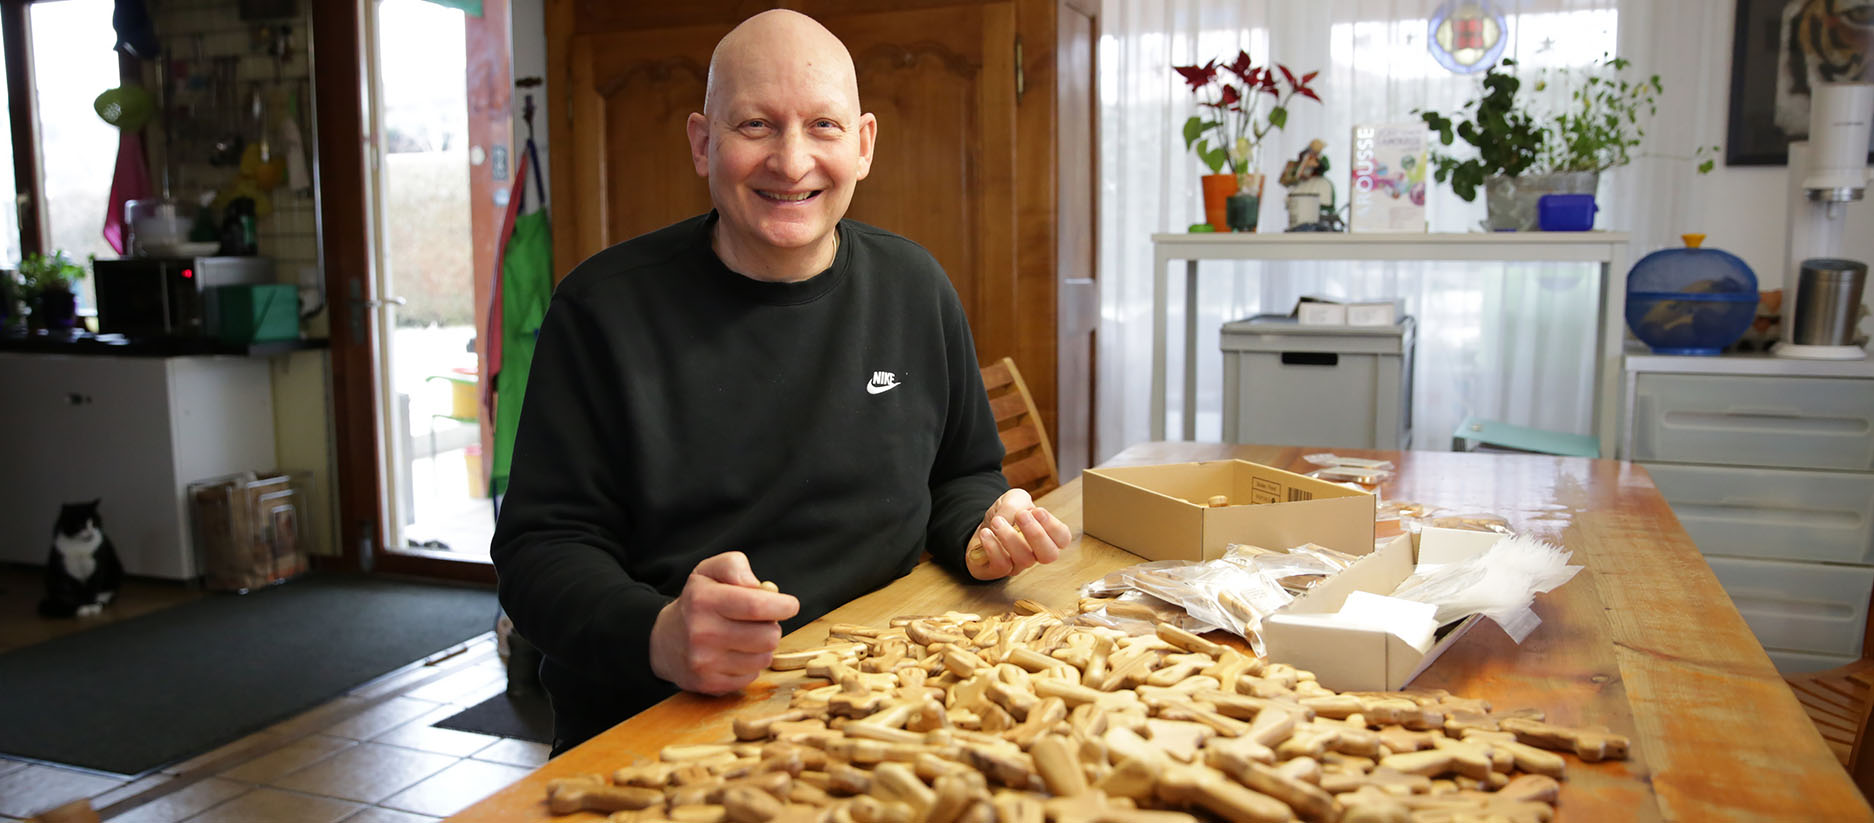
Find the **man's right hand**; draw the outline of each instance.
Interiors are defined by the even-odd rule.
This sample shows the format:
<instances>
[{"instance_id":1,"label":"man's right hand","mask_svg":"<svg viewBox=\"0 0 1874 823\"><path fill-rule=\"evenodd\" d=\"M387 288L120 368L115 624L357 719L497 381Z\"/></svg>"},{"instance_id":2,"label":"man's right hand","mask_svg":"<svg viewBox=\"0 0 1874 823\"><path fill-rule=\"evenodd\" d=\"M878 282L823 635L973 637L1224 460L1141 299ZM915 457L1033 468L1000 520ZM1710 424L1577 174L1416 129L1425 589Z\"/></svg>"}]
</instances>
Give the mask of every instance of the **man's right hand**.
<instances>
[{"instance_id":1,"label":"man's right hand","mask_svg":"<svg viewBox=\"0 0 1874 823\"><path fill-rule=\"evenodd\" d=\"M651 664L653 673L687 691L716 695L732 692L753 681L768 665L782 635L779 621L793 617L800 609L794 596L764 590L742 552L731 551L705 559L693 570L679 598L661 609L651 633Z\"/></svg>"}]
</instances>

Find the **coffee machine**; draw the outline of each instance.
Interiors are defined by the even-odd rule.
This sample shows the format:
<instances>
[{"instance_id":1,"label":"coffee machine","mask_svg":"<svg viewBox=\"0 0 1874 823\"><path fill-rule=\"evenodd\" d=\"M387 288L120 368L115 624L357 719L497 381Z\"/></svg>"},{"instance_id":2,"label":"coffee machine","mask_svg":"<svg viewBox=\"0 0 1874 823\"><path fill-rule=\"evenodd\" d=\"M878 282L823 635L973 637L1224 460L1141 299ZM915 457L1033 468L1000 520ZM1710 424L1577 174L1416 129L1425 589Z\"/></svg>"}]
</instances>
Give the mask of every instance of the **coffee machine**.
<instances>
[{"instance_id":1,"label":"coffee machine","mask_svg":"<svg viewBox=\"0 0 1874 823\"><path fill-rule=\"evenodd\" d=\"M1872 175L1867 163L1871 132L1874 128L1874 83L1818 83L1812 89L1809 140L1790 143L1788 169L1790 180L1785 280L1782 308L1782 340L1773 350L1777 356L1808 359L1856 360L1867 357L1864 349L1850 343L1860 311L1861 295L1867 272L1866 262L1842 259L1842 234L1848 205L1862 201Z\"/></svg>"}]
</instances>

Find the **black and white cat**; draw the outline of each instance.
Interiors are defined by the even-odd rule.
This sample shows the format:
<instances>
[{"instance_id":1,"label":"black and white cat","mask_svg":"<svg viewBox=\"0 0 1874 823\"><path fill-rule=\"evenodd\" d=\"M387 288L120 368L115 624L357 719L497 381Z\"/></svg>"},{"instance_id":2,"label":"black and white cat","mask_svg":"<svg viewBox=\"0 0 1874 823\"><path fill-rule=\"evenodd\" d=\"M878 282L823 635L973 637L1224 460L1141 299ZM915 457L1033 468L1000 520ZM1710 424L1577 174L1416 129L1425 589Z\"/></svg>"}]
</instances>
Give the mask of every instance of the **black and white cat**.
<instances>
[{"instance_id":1,"label":"black and white cat","mask_svg":"<svg viewBox=\"0 0 1874 823\"><path fill-rule=\"evenodd\" d=\"M89 617L97 614L115 597L122 583L123 569L112 544L103 532L98 511L100 499L87 502L63 504L53 532L53 539L46 570L46 596L39 606L39 613L48 617Z\"/></svg>"}]
</instances>

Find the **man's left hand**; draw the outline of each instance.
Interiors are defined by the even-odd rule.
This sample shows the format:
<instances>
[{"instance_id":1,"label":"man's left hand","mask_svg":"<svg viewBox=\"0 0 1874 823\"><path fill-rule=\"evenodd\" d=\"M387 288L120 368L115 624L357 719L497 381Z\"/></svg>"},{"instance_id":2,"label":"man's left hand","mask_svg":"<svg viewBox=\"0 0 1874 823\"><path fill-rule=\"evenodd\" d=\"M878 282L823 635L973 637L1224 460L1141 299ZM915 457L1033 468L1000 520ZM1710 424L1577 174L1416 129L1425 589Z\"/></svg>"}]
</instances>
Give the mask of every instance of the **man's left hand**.
<instances>
[{"instance_id":1,"label":"man's left hand","mask_svg":"<svg viewBox=\"0 0 1874 823\"><path fill-rule=\"evenodd\" d=\"M1012 576L1033 565L1054 562L1072 539L1072 532L1065 524L1041 507L1035 505L1027 491L1017 488L1002 495L987 511L982 525L967 546L965 558L966 566L971 575L980 580L991 580Z\"/></svg>"}]
</instances>

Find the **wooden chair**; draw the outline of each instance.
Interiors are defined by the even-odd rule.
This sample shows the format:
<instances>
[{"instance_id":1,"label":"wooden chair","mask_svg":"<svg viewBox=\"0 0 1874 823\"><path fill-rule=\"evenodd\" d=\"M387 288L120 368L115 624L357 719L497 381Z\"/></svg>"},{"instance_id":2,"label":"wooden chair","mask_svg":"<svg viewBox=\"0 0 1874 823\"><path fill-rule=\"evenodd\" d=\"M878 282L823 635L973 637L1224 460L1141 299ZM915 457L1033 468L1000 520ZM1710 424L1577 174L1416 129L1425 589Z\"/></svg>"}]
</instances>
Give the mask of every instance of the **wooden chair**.
<instances>
[{"instance_id":1,"label":"wooden chair","mask_svg":"<svg viewBox=\"0 0 1874 823\"><path fill-rule=\"evenodd\" d=\"M1003 471L1011 487L1024 489L1037 498L1060 485L1058 469L1050 443L1032 398L1012 358L1005 357L998 362L982 368L981 375L1005 450Z\"/></svg>"},{"instance_id":2,"label":"wooden chair","mask_svg":"<svg viewBox=\"0 0 1874 823\"><path fill-rule=\"evenodd\" d=\"M1866 797L1874 798L1874 754L1868 751L1870 717L1874 712L1874 613L1871 612L1861 660L1828 670L1785 677L1811 721Z\"/></svg>"}]
</instances>

